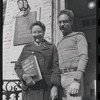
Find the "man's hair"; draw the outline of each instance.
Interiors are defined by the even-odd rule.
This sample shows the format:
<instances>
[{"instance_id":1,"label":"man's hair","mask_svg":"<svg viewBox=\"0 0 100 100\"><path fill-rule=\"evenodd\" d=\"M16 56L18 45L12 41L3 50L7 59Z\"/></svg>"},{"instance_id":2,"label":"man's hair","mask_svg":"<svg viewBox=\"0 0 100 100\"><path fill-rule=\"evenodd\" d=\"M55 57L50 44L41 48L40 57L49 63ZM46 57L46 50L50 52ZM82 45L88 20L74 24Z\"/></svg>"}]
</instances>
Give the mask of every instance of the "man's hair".
<instances>
[{"instance_id":1,"label":"man's hair","mask_svg":"<svg viewBox=\"0 0 100 100\"><path fill-rule=\"evenodd\" d=\"M31 31L32 29L35 25L36 25L40 26L42 29L44 33L46 29L46 28L44 24L45 23L43 23L39 21L37 21L33 22L30 26Z\"/></svg>"},{"instance_id":2,"label":"man's hair","mask_svg":"<svg viewBox=\"0 0 100 100\"><path fill-rule=\"evenodd\" d=\"M58 19L60 15L65 14L69 16L72 21L74 17L74 12L73 14L72 10L63 9L65 10L61 10L58 14Z\"/></svg>"}]
</instances>

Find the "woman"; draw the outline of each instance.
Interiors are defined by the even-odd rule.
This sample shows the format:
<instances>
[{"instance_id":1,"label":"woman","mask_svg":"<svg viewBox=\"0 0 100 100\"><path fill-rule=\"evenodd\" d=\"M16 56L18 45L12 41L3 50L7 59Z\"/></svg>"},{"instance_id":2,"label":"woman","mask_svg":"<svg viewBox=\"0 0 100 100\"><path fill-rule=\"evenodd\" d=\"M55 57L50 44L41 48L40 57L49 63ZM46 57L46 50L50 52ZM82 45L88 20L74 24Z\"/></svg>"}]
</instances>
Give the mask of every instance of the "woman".
<instances>
[{"instance_id":1,"label":"woman","mask_svg":"<svg viewBox=\"0 0 100 100\"><path fill-rule=\"evenodd\" d=\"M57 98L57 93L58 87L60 84L60 76L58 62L58 57L57 50L55 45L48 42L44 39L45 31L46 30L45 25L41 22L39 21L35 21L37 22L32 23L30 27L31 33L33 37L33 42L29 44L25 45L19 58L15 65L15 70L18 76L22 81L23 82L22 87L22 99L25 100L55 100L53 99ZM30 56L31 55L36 55L39 65L42 75L43 79L42 80L35 83L35 82L30 75L26 74L23 69L21 63L23 60Z\"/></svg>"}]
</instances>

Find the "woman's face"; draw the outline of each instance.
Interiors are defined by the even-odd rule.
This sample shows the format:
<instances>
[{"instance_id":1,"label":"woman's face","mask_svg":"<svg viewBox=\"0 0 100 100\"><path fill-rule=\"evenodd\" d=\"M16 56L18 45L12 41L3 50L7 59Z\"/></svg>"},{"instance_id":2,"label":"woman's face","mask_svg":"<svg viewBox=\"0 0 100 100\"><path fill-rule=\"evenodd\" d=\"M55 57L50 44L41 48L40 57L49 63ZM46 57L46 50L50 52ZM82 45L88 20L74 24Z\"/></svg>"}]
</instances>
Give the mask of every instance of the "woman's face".
<instances>
[{"instance_id":1,"label":"woman's face","mask_svg":"<svg viewBox=\"0 0 100 100\"><path fill-rule=\"evenodd\" d=\"M39 25L35 25L34 27L33 25L32 31L32 35L34 39L34 41L39 42L41 42L42 41L44 37L44 33L42 29Z\"/></svg>"}]
</instances>

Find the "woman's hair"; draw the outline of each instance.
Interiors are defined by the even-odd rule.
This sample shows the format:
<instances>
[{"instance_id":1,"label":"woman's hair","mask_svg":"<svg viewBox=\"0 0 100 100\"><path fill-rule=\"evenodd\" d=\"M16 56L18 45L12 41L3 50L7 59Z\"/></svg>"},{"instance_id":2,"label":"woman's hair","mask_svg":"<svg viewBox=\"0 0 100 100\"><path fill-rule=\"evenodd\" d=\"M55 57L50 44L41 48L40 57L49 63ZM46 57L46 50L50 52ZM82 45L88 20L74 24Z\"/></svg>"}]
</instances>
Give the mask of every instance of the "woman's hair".
<instances>
[{"instance_id":1,"label":"woman's hair","mask_svg":"<svg viewBox=\"0 0 100 100\"><path fill-rule=\"evenodd\" d=\"M33 22L30 26L31 31L32 29L35 25L36 25L40 26L42 29L44 33L46 29L46 28L44 24L45 23L43 23L39 21L37 21Z\"/></svg>"},{"instance_id":2,"label":"woman's hair","mask_svg":"<svg viewBox=\"0 0 100 100\"><path fill-rule=\"evenodd\" d=\"M74 16L73 12L71 10L63 9L65 10L61 10L58 14L58 19L60 15L65 14L69 16L72 21L74 17Z\"/></svg>"}]
</instances>

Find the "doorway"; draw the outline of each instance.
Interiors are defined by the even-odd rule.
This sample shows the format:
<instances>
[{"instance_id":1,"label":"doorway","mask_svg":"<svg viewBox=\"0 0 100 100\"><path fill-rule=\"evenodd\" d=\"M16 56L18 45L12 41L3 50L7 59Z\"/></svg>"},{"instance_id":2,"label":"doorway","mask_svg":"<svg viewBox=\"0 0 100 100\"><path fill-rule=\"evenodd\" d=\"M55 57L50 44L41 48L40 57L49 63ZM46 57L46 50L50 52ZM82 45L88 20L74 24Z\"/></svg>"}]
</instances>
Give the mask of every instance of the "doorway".
<instances>
[{"instance_id":1,"label":"doorway","mask_svg":"<svg viewBox=\"0 0 100 100\"><path fill-rule=\"evenodd\" d=\"M77 0L77 3L76 0L65 0L65 8L68 9L72 10L74 13L75 14L74 23L72 27L73 31L81 31L85 34L88 44L88 53L89 59L86 70L84 79L85 81L84 80L85 92L85 100L96 100L96 96L95 98L96 94L96 8L92 9L89 9L88 6L89 0ZM94 0L95 2L97 1L95 0Z\"/></svg>"}]
</instances>

